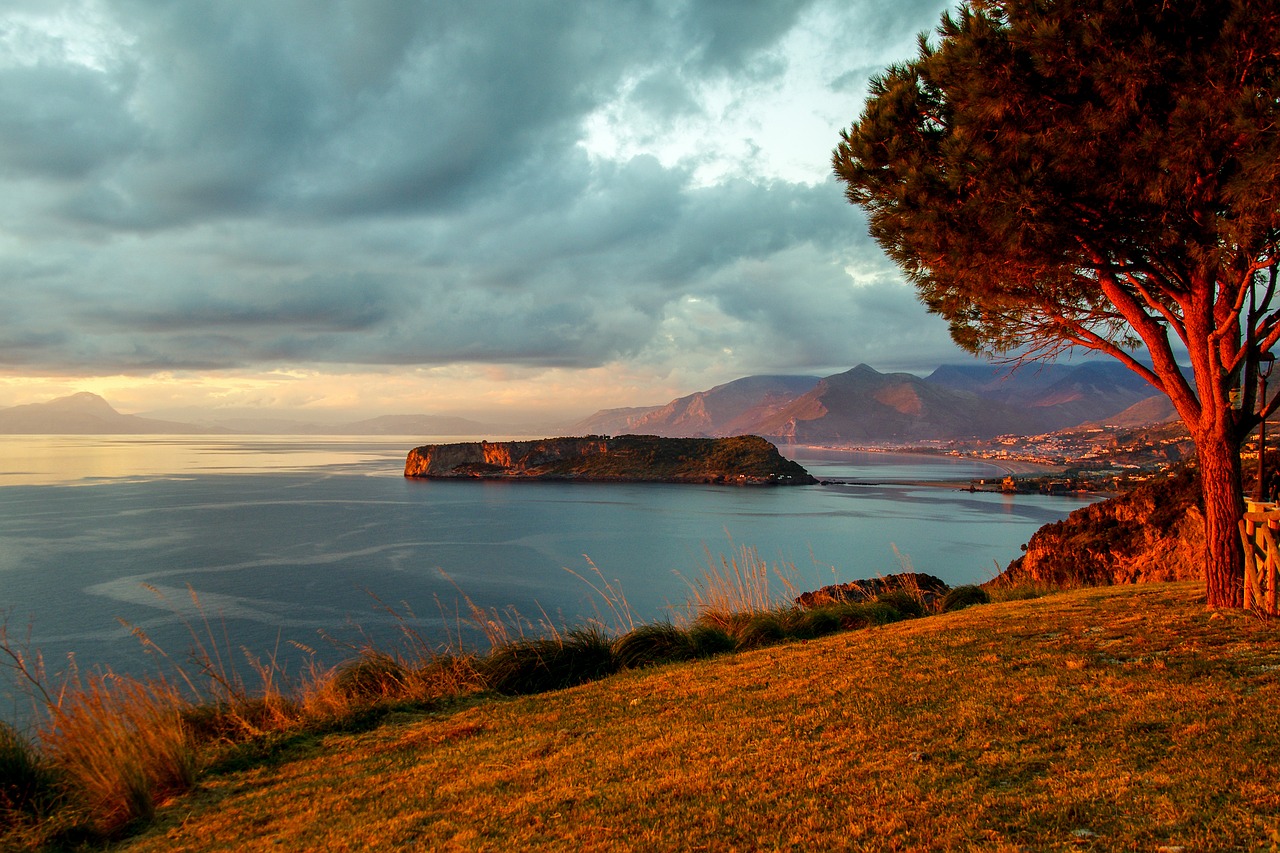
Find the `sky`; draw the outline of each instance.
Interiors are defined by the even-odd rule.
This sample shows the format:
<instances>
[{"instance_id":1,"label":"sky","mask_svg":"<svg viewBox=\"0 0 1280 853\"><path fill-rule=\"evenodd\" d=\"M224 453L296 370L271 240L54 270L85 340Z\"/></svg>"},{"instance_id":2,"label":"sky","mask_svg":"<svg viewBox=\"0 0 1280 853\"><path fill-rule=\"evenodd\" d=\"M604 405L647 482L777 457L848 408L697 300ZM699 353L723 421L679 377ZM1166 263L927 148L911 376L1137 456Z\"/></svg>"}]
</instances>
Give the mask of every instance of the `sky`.
<instances>
[{"instance_id":1,"label":"sky","mask_svg":"<svg viewBox=\"0 0 1280 853\"><path fill-rule=\"evenodd\" d=\"M608 0L409 2L401 0L6 0L0 12L0 407L92 390L126 413L271 412L321 419L412 412L498 418L575 416L615 406L654 405L749 374L832 374L858 365L925 373L940 364L968 361L867 234L865 219L831 175L831 151L862 109L869 77L914 55L916 34L933 29L949 3L932 0Z\"/></svg>"}]
</instances>

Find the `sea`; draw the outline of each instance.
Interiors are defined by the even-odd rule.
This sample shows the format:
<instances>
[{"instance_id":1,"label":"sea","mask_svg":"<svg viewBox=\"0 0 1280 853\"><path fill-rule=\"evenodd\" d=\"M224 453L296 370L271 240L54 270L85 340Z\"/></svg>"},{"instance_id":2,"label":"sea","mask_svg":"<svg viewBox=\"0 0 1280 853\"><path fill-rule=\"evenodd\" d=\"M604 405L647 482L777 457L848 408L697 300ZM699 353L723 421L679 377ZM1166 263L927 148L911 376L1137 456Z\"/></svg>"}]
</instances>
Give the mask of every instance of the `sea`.
<instances>
[{"instance_id":1,"label":"sea","mask_svg":"<svg viewBox=\"0 0 1280 853\"><path fill-rule=\"evenodd\" d=\"M478 610L523 630L573 627L593 618L612 624L686 618L691 592L709 568L742 565L745 548L789 578L778 594L908 570L931 573L953 585L987 581L1008 564L1037 529L1083 505L1085 498L968 491L970 480L1004 476L996 464L938 456L780 448L828 484L795 487L412 480L402 477L405 454L415 445L473 439L463 436L374 437L0 436L0 611L7 649L42 658L48 675L100 669L146 677L196 656L222 657L232 668L267 662L287 672L337 662L370 645L393 650L410 643L453 649L478 642L468 617ZM0 719L25 702L9 656L0 657Z\"/></svg>"}]
</instances>

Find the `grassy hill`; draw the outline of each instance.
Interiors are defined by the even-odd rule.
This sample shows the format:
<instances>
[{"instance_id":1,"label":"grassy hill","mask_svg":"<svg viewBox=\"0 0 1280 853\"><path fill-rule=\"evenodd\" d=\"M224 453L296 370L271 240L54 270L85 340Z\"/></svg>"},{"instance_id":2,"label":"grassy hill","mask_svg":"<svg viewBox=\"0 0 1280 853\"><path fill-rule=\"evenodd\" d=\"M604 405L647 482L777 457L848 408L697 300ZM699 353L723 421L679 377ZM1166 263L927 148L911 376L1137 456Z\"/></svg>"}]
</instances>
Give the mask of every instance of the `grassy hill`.
<instances>
[{"instance_id":1,"label":"grassy hill","mask_svg":"<svg viewBox=\"0 0 1280 853\"><path fill-rule=\"evenodd\" d=\"M279 745L266 760L227 766L203 776L196 790L162 807L153 826L118 850L389 849L527 850L782 849L1184 850L1277 849L1280 831L1280 629L1244 612L1206 612L1199 583L1085 589L1027 601L1006 602L706 660L630 671L571 689L518 699L483 696L432 712L401 709L370 730L303 736Z\"/></svg>"}]
</instances>

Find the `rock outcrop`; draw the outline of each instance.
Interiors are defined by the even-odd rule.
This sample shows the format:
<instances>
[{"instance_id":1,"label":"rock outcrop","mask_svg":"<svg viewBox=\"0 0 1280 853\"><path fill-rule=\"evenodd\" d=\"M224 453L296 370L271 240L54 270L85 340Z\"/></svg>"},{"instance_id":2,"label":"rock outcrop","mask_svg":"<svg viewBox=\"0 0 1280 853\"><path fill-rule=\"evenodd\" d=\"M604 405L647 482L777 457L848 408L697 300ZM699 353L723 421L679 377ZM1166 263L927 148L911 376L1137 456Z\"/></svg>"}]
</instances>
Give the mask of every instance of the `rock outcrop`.
<instances>
[{"instance_id":1,"label":"rock outcrop","mask_svg":"<svg viewBox=\"0 0 1280 853\"><path fill-rule=\"evenodd\" d=\"M749 484L802 485L816 482L802 466L781 456L774 445L754 435L720 439L672 438L627 435L615 437L594 436L507 442L475 442L422 446L409 451L404 476L418 478L467 478Z\"/></svg>"},{"instance_id":2,"label":"rock outcrop","mask_svg":"<svg viewBox=\"0 0 1280 853\"><path fill-rule=\"evenodd\" d=\"M1165 479L1144 484L1129 493L1076 510L1063 520L1042 527L1029 541L1024 555L1014 560L1007 569L987 585L1028 582L1063 587L1203 579L1204 522L1200 507L1198 482L1193 472L1184 468Z\"/></svg>"},{"instance_id":3,"label":"rock outcrop","mask_svg":"<svg viewBox=\"0 0 1280 853\"><path fill-rule=\"evenodd\" d=\"M931 574L915 572L904 572L825 586L813 591L804 592L793 600L799 607L810 608L832 603L849 601L858 602L873 600L883 595L896 592L906 592L926 606L932 606L934 602L947 594L952 588L945 582Z\"/></svg>"}]
</instances>

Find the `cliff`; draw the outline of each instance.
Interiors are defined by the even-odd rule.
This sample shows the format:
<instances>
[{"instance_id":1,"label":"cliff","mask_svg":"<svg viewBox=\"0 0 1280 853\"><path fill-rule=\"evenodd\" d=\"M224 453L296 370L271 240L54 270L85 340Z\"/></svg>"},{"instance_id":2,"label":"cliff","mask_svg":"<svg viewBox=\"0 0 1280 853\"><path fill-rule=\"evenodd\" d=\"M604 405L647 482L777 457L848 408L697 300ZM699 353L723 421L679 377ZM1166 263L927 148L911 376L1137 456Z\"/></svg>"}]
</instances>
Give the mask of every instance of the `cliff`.
<instances>
[{"instance_id":1,"label":"cliff","mask_svg":"<svg viewBox=\"0 0 1280 853\"><path fill-rule=\"evenodd\" d=\"M1060 587L1201 579L1203 575L1204 526L1202 513L1197 503L1199 489L1195 473L1184 468L1162 480L1146 483L1129 493L1073 511L1065 520L1044 526L1029 539L1024 556L1017 558L990 584L1034 582Z\"/></svg>"},{"instance_id":2,"label":"cliff","mask_svg":"<svg viewBox=\"0 0 1280 853\"><path fill-rule=\"evenodd\" d=\"M626 435L615 437L596 436L509 442L474 442L416 447L407 455L405 477L424 478L485 478L602 481L690 482L703 483L800 485L816 482L801 465L781 457L775 446L755 435L721 439L680 439Z\"/></svg>"}]
</instances>

